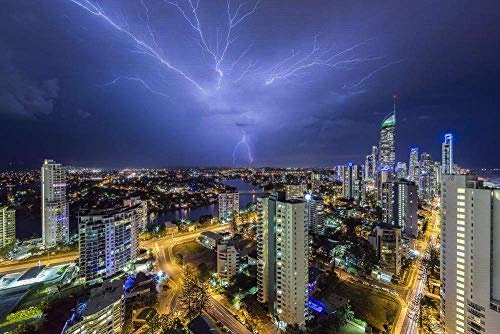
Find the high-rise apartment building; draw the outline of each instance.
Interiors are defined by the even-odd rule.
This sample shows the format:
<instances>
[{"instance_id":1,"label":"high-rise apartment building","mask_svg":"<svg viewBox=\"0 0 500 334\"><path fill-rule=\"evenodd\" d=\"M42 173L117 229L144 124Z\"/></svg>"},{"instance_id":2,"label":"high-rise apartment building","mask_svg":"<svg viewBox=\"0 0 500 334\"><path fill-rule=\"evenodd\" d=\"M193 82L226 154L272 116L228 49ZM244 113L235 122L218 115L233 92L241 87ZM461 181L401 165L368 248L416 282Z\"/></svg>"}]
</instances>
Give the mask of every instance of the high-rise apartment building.
<instances>
[{"instance_id":1,"label":"high-rise apartment building","mask_svg":"<svg viewBox=\"0 0 500 334\"><path fill-rule=\"evenodd\" d=\"M233 242L230 240L223 240L218 243L216 248L217 256L217 273L219 278L227 282L237 273L239 260L239 253Z\"/></svg>"},{"instance_id":2,"label":"high-rise apartment building","mask_svg":"<svg viewBox=\"0 0 500 334\"><path fill-rule=\"evenodd\" d=\"M0 207L0 247L3 247L15 241L15 234L16 230L15 219L15 209L10 208L5 206L6 207Z\"/></svg>"},{"instance_id":3,"label":"high-rise apartment building","mask_svg":"<svg viewBox=\"0 0 500 334\"><path fill-rule=\"evenodd\" d=\"M447 175L454 174L454 170L453 147L453 135L451 134L446 134L445 137L444 141L442 144L442 173L443 175Z\"/></svg>"},{"instance_id":4,"label":"high-rise apartment building","mask_svg":"<svg viewBox=\"0 0 500 334\"><path fill-rule=\"evenodd\" d=\"M429 153L425 152L421 154L421 159L419 164L420 166L420 174L418 183L418 187L419 195L422 200L430 201L433 197L432 183L433 173L433 163L431 157Z\"/></svg>"},{"instance_id":5,"label":"high-rise apartment building","mask_svg":"<svg viewBox=\"0 0 500 334\"><path fill-rule=\"evenodd\" d=\"M407 166L405 162L398 162L396 166L396 177L399 179L407 179Z\"/></svg>"},{"instance_id":6,"label":"high-rise apartment building","mask_svg":"<svg viewBox=\"0 0 500 334\"><path fill-rule=\"evenodd\" d=\"M396 128L395 101L396 97L394 97L394 107L393 111L384 119L381 125L381 129L379 147L379 170L385 170L394 171L395 167L396 158L395 149L395 136Z\"/></svg>"},{"instance_id":7,"label":"high-rise apartment building","mask_svg":"<svg viewBox=\"0 0 500 334\"><path fill-rule=\"evenodd\" d=\"M143 200L140 199L140 197L132 197L123 201L123 206L126 207L132 207L137 205L137 209L136 209L138 217L139 220L137 226L139 234L140 233L146 231L148 220L148 215L147 202Z\"/></svg>"},{"instance_id":8,"label":"high-rise apartment building","mask_svg":"<svg viewBox=\"0 0 500 334\"><path fill-rule=\"evenodd\" d=\"M443 175L442 189L441 260L441 320L447 334L464 333L498 333L500 326L500 189L485 188L477 176L469 175Z\"/></svg>"},{"instance_id":9,"label":"high-rise apartment building","mask_svg":"<svg viewBox=\"0 0 500 334\"><path fill-rule=\"evenodd\" d=\"M91 280L109 277L124 269L135 260L138 253L138 230L137 226L141 223L142 216L142 207L140 202L135 205L87 213L78 217L79 229L79 243L80 253L79 262L82 275L87 280Z\"/></svg>"},{"instance_id":10,"label":"high-rise apartment building","mask_svg":"<svg viewBox=\"0 0 500 334\"><path fill-rule=\"evenodd\" d=\"M239 194L236 190L236 192L228 192L219 194L218 198L219 200L219 219L222 221L227 221L231 219L235 215L239 215Z\"/></svg>"},{"instance_id":11,"label":"high-rise apartment building","mask_svg":"<svg viewBox=\"0 0 500 334\"><path fill-rule=\"evenodd\" d=\"M382 198L382 210L383 222L388 225L402 228L403 232L409 237L416 238L418 234L418 195L415 183L403 179L399 180L394 180L383 183Z\"/></svg>"},{"instance_id":12,"label":"high-rise apartment building","mask_svg":"<svg viewBox=\"0 0 500 334\"><path fill-rule=\"evenodd\" d=\"M316 193L319 192L321 184L321 174L312 172L314 173L311 173L311 190Z\"/></svg>"},{"instance_id":13,"label":"high-rise apartment building","mask_svg":"<svg viewBox=\"0 0 500 334\"><path fill-rule=\"evenodd\" d=\"M318 196L313 196L308 193L305 197L307 205L307 211L309 230L311 233L323 235L324 231L324 202L322 197Z\"/></svg>"},{"instance_id":14,"label":"high-rise apartment building","mask_svg":"<svg viewBox=\"0 0 500 334\"><path fill-rule=\"evenodd\" d=\"M363 188L362 175L362 170L361 166L350 163L342 167L342 187L343 197L347 199L353 199L358 202L361 200Z\"/></svg>"},{"instance_id":15,"label":"high-rise apartment building","mask_svg":"<svg viewBox=\"0 0 500 334\"><path fill-rule=\"evenodd\" d=\"M307 313L308 293L308 224L306 203L302 200L286 200L284 194L279 193L258 199L259 218L258 223L258 298L260 302L268 305L269 310L277 319L282 328L292 324L304 325Z\"/></svg>"},{"instance_id":16,"label":"high-rise apartment building","mask_svg":"<svg viewBox=\"0 0 500 334\"><path fill-rule=\"evenodd\" d=\"M401 270L401 228L389 225L380 225L375 227L369 237L369 241L373 247L380 260L380 266L383 271L391 275L399 275Z\"/></svg>"},{"instance_id":17,"label":"high-rise apartment building","mask_svg":"<svg viewBox=\"0 0 500 334\"><path fill-rule=\"evenodd\" d=\"M66 197L66 172L62 165L52 160L45 160L41 170L41 188L42 192L41 196L42 224L42 241L45 246L54 246L58 243L69 243L69 209Z\"/></svg>"},{"instance_id":18,"label":"high-rise apartment building","mask_svg":"<svg viewBox=\"0 0 500 334\"><path fill-rule=\"evenodd\" d=\"M419 166L419 149L416 147L412 148L411 148L409 161L408 178L410 181L417 182L418 180L419 171L417 169Z\"/></svg>"}]
</instances>

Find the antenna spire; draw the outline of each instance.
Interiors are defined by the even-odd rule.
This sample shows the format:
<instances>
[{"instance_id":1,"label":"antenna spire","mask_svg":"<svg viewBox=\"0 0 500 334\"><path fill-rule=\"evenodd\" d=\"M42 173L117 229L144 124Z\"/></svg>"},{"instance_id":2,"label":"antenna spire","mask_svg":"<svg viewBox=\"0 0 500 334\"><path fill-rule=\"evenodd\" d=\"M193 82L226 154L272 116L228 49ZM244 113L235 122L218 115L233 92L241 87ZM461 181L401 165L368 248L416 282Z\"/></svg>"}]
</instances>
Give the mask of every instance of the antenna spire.
<instances>
[{"instance_id":1,"label":"antenna spire","mask_svg":"<svg viewBox=\"0 0 500 334\"><path fill-rule=\"evenodd\" d=\"M393 94L393 112L395 116L396 110L396 100L398 96L395 94Z\"/></svg>"}]
</instances>

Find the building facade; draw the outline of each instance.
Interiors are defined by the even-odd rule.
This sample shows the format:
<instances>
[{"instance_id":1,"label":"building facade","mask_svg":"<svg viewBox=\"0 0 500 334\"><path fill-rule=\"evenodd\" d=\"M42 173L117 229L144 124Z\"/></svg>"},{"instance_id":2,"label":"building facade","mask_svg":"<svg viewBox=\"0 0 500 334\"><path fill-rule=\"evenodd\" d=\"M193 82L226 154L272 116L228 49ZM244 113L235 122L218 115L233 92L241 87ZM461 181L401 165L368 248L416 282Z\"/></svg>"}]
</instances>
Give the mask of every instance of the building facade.
<instances>
[{"instance_id":1,"label":"building facade","mask_svg":"<svg viewBox=\"0 0 500 334\"><path fill-rule=\"evenodd\" d=\"M318 196L313 196L308 193L305 197L307 205L307 212L309 229L310 233L318 234L320 235L324 234L324 202L322 197Z\"/></svg>"},{"instance_id":2,"label":"building facade","mask_svg":"<svg viewBox=\"0 0 500 334\"><path fill-rule=\"evenodd\" d=\"M444 140L442 144L442 173L443 175L447 175L454 174L454 168L453 145L453 135L451 134L446 134Z\"/></svg>"},{"instance_id":3,"label":"building facade","mask_svg":"<svg viewBox=\"0 0 500 334\"><path fill-rule=\"evenodd\" d=\"M382 123L381 128L379 147L379 170L385 170L394 171L395 169L396 156L395 151L395 138L396 122L395 111L394 111L386 117Z\"/></svg>"},{"instance_id":4,"label":"building facade","mask_svg":"<svg viewBox=\"0 0 500 334\"><path fill-rule=\"evenodd\" d=\"M382 200L382 220L385 224L396 227L400 227L406 235L412 238L416 238L418 235L418 195L415 183L401 179L397 181L395 180L383 183Z\"/></svg>"},{"instance_id":5,"label":"building facade","mask_svg":"<svg viewBox=\"0 0 500 334\"><path fill-rule=\"evenodd\" d=\"M42 241L45 246L49 247L54 246L59 243L69 243L69 207L67 202L66 193L67 184L66 183L66 172L62 165L52 160L45 160L41 170L41 189L42 231Z\"/></svg>"},{"instance_id":6,"label":"building facade","mask_svg":"<svg viewBox=\"0 0 500 334\"><path fill-rule=\"evenodd\" d=\"M147 227L148 221L148 213L147 202L140 199L140 197L132 197L123 201L123 206L126 207L130 207L138 205L136 210L137 210L138 217L139 221L137 225L138 231L140 233L145 232Z\"/></svg>"},{"instance_id":7,"label":"building facade","mask_svg":"<svg viewBox=\"0 0 500 334\"><path fill-rule=\"evenodd\" d=\"M7 207L0 207L0 247L3 247L15 241L16 237L15 209Z\"/></svg>"},{"instance_id":8,"label":"building facade","mask_svg":"<svg viewBox=\"0 0 500 334\"><path fill-rule=\"evenodd\" d=\"M281 328L292 324L305 325L308 297L308 223L306 201L293 199L287 201L284 194L279 193L258 199L259 216L258 229L258 298L260 302L268 305L269 310L277 319Z\"/></svg>"},{"instance_id":9,"label":"building facade","mask_svg":"<svg viewBox=\"0 0 500 334\"><path fill-rule=\"evenodd\" d=\"M362 173L363 171L361 166L350 163L342 167L342 189L343 197L350 200L361 201L362 195L364 189L363 184Z\"/></svg>"},{"instance_id":10,"label":"building facade","mask_svg":"<svg viewBox=\"0 0 500 334\"><path fill-rule=\"evenodd\" d=\"M500 189L485 188L477 176L469 175L443 175L442 190L441 259L441 320L447 334L464 333L497 333L500 327Z\"/></svg>"},{"instance_id":11,"label":"building facade","mask_svg":"<svg viewBox=\"0 0 500 334\"><path fill-rule=\"evenodd\" d=\"M70 319L66 322L61 334L79 334L88 333L111 334L121 334L124 325L125 317L125 307L123 281L119 280L111 282L105 282L102 286L92 290L90 299L83 303L78 304Z\"/></svg>"},{"instance_id":12,"label":"building facade","mask_svg":"<svg viewBox=\"0 0 500 334\"><path fill-rule=\"evenodd\" d=\"M239 194L236 190L236 192L228 192L219 194L218 198L219 200L219 218L222 222L231 220L233 216L239 214Z\"/></svg>"},{"instance_id":13,"label":"building facade","mask_svg":"<svg viewBox=\"0 0 500 334\"><path fill-rule=\"evenodd\" d=\"M307 192L307 188L306 184L300 183L296 183L298 184L289 184L285 185L285 189L286 199L303 199L306 192Z\"/></svg>"},{"instance_id":14,"label":"building facade","mask_svg":"<svg viewBox=\"0 0 500 334\"><path fill-rule=\"evenodd\" d=\"M401 270L401 228L389 225L382 225L375 227L369 237L369 241L376 252L377 255L380 260L380 268L386 273L393 275L399 275Z\"/></svg>"},{"instance_id":15,"label":"building facade","mask_svg":"<svg viewBox=\"0 0 500 334\"><path fill-rule=\"evenodd\" d=\"M233 242L229 240L223 240L217 244L216 250L217 254L217 272L219 279L228 282L236 273L238 269L239 259L239 253Z\"/></svg>"},{"instance_id":16,"label":"building facade","mask_svg":"<svg viewBox=\"0 0 500 334\"><path fill-rule=\"evenodd\" d=\"M408 179L413 182L417 182L418 181L419 169L418 171L419 163L419 151L418 147L413 147L415 148L411 148L410 152L409 163L408 175Z\"/></svg>"},{"instance_id":17,"label":"building facade","mask_svg":"<svg viewBox=\"0 0 500 334\"><path fill-rule=\"evenodd\" d=\"M138 230L137 226L141 223L141 203L135 205L107 210L92 212L78 217L80 258L79 256L81 274L87 280L91 280L109 277L124 269L135 260L138 253Z\"/></svg>"}]
</instances>

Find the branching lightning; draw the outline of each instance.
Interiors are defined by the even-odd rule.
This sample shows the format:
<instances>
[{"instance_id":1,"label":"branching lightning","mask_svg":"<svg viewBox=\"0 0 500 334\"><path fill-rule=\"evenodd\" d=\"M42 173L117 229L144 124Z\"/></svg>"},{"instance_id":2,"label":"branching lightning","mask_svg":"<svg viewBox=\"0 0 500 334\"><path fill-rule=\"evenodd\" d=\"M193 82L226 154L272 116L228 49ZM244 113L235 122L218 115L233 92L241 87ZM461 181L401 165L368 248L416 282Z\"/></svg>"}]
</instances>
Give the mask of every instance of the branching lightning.
<instances>
[{"instance_id":1,"label":"branching lightning","mask_svg":"<svg viewBox=\"0 0 500 334\"><path fill-rule=\"evenodd\" d=\"M232 35L234 29L240 25L246 18L256 12L261 0L256 1L253 7L242 13L247 2L240 3L235 11L231 7L231 0L227 0L227 27L225 32L220 41L219 34L219 29L216 30L217 34L215 48L208 43L198 15L199 4L199 0L196 0L195 4L193 0L186 0L187 4L183 7L178 1L162 0L166 3L176 7L190 26L197 34L199 39L198 43L202 50L208 54L213 59L214 69L218 76L217 83L217 89L220 89L222 80L226 71L224 68L223 63L230 48L235 39ZM246 54L251 46L249 46L228 68L230 73L239 62ZM187 7L191 13L189 16L184 7Z\"/></svg>"},{"instance_id":2,"label":"branching lightning","mask_svg":"<svg viewBox=\"0 0 500 334\"><path fill-rule=\"evenodd\" d=\"M359 86L364 82L370 78L375 74L380 71L392 65L403 62L405 60L396 60L398 61L393 61L383 65L379 67L372 71L362 78L357 82L349 86L349 88L354 88Z\"/></svg>"},{"instance_id":3,"label":"branching lightning","mask_svg":"<svg viewBox=\"0 0 500 334\"><path fill-rule=\"evenodd\" d=\"M98 4L94 4L87 0L68 0L85 10L89 13L97 17L101 18L112 27L129 37L134 42L135 42L139 50L150 56L159 62L164 67L175 72L198 88L201 92L206 93L205 89L187 74L173 65L162 55L163 51L160 49L156 49L156 45L154 41L155 46L151 46L145 41L141 39L133 33L123 27L107 15L105 13ZM149 31L151 33L150 28Z\"/></svg>"},{"instance_id":4,"label":"branching lightning","mask_svg":"<svg viewBox=\"0 0 500 334\"><path fill-rule=\"evenodd\" d=\"M314 38L313 47L311 51L305 54L296 54L293 50L290 56L279 62L273 67L265 82L266 85L270 85L276 81L296 76L300 74L305 70L312 67L319 66L332 68L336 68L342 65L372 61L380 59L384 57L356 57L352 56L346 59L339 60L340 56L348 54L352 51L368 43L370 40L365 41L339 52L332 52L331 47L323 51L318 44L318 34Z\"/></svg>"},{"instance_id":5,"label":"branching lightning","mask_svg":"<svg viewBox=\"0 0 500 334\"><path fill-rule=\"evenodd\" d=\"M118 81L123 80L135 81L138 82L145 88L153 94L155 94L166 98L170 97L167 94L157 91L153 89L142 79L138 77L126 77L120 76L109 82L103 84L100 86L108 86L116 84Z\"/></svg>"},{"instance_id":6,"label":"branching lightning","mask_svg":"<svg viewBox=\"0 0 500 334\"><path fill-rule=\"evenodd\" d=\"M237 149L241 146L243 146L246 148L248 156L248 160L250 164L253 163L253 157L252 155L250 146L245 132L244 131L242 137L240 140L235 146L233 150L233 165L235 164L236 160L236 153Z\"/></svg>"}]
</instances>

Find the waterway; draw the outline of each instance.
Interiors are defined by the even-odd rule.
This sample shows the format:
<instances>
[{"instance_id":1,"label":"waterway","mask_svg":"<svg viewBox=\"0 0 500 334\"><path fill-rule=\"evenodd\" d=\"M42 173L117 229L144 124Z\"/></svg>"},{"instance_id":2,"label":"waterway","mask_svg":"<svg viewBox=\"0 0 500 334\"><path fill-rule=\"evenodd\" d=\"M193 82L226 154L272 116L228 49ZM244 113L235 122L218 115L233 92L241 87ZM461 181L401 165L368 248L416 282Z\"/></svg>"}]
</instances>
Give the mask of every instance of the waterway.
<instances>
[{"instance_id":1,"label":"waterway","mask_svg":"<svg viewBox=\"0 0 500 334\"><path fill-rule=\"evenodd\" d=\"M199 220L200 216L207 215L218 216L218 204L213 204L190 209L181 209L164 213L156 217L154 223L160 224L168 221L185 219L194 220ZM244 209L248 207L249 204L256 203L258 196L264 194L262 189L240 179L223 180L221 183L236 188L240 193L239 199L240 209ZM255 192L253 193L247 193L249 192Z\"/></svg>"}]
</instances>

